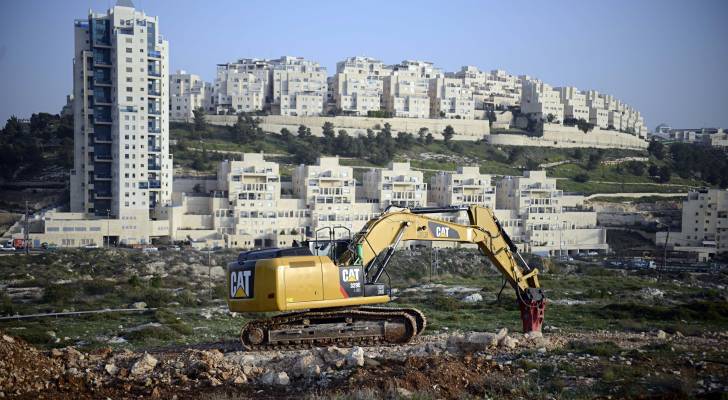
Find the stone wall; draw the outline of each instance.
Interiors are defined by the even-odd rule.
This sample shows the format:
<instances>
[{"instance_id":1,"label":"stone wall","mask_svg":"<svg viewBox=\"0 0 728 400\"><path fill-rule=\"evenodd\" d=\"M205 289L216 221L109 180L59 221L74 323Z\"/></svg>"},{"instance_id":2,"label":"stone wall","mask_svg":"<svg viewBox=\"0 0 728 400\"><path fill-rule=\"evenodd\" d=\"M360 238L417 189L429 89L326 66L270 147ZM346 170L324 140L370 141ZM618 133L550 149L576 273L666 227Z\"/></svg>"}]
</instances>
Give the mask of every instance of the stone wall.
<instances>
[{"instance_id":1,"label":"stone wall","mask_svg":"<svg viewBox=\"0 0 728 400\"><path fill-rule=\"evenodd\" d=\"M417 135L420 128L426 127L436 139L442 139L441 133L448 125L452 126L456 133L453 140L478 140L490 134L489 122L485 120L400 118L378 118L341 116L337 117L297 117L273 115L261 117L261 127L265 130L271 132L279 132L283 128L287 128L295 135L299 125L303 124L311 129L312 133L317 136L322 136L322 127L325 122L332 122L335 130L344 129L351 135L365 135L367 129L374 129L377 125L381 127L388 122L392 127L393 132L405 131ZM205 117L209 124L218 125L233 125L237 120L236 116L209 115Z\"/></svg>"},{"instance_id":2,"label":"stone wall","mask_svg":"<svg viewBox=\"0 0 728 400\"><path fill-rule=\"evenodd\" d=\"M648 142L636 136L630 134L596 128L586 134L575 127L567 127L559 125L546 124L544 127L544 132L542 137L532 137L516 134L495 134L487 136L486 139L489 143L496 145L526 146L572 148L582 147L605 148L617 148L626 149L643 150L647 148Z\"/></svg>"}]
</instances>

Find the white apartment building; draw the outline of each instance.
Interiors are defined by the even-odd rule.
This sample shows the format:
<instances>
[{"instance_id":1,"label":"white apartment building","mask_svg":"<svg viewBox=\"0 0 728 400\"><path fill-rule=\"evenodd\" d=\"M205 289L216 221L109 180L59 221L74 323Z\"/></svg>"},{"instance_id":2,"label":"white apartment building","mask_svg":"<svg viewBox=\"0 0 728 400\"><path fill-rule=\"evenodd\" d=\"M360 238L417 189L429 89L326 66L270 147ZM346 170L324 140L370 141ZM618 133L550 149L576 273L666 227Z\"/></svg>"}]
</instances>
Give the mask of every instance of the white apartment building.
<instances>
[{"instance_id":1,"label":"white apartment building","mask_svg":"<svg viewBox=\"0 0 728 400\"><path fill-rule=\"evenodd\" d=\"M170 93L170 119L189 122L194 118L193 110L200 108L206 112L215 111L211 109L212 97L212 88L211 84L204 82L198 75L189 73L183 70L179 70L175 73L170 75L169 83Z\"/></svg>"},{"instance_id":2,"label":"white apartment building","mask_svg":"<svg viewBox=\"0 0 728 400\"><path fill-rule=\"evenodd\" d=\"M605 105L604 98L596 91L591 90L582 92L585 96L585 103L589 110L589 116L588 121L601 129L605 129L609 127L609 110L605 109Z\"/></svg>"},{"instance_id":3,"label":"white apartment building","mask_svg":"<svg viewBox=\"0 0 728 400\"><path fill-rule=\"evenodd\" d=\"M497 109L502 109L520 104L521 90L521 79L502 70L492 70L489 72L480 71L476 66L463 66L460 71L456 72L454 76L463 80L463 84L473 92L474 106L475 110L483 110L489 107Z\"/></svg>"},{"instance_id":4,"label":"white apartment building","mask_svg":"<svg viewBox=\"0 0 728 400\"><path fill-rule=\"evenodd\" d=\"M448 78L442 77L430 79L429 90L429 95L431 103L430 114L432 118L445 118L474 119L475 113L473 94L472 90L463 83L463 79L457 78Z\"/></svg>"},{"instance_id":5,"label":"white apartment building","mask_svg":"<svg viewBox=\"0 0 728 400\"><path fill-rule=\"evenodd\" d=\"M89 13L88 18L74 22L75 46L73 71L74 99L74 168L71 172L71 212L110 217L138 222L153 217L155 208L168 204L172 194L172 156L169 152L169 110L168 43L160 34L158 18L147 15L124 2L103 13Z\"/></svg>"},{"instance_id":6,"label":"white apartment building","mask_svg":"<svg viewBox=\"0 0 728 400\"><path fill-rule=\"evenodd\" d=\"M560 87L555 89L559 91L563 108L563 112L564 118L570 118L578 120L583 119L588 122L590 118L590 112L586 102L586 95L574 87Z\"/></svg>"},{"instance_id":7,"label":"white apartment building","mask_svg":"<svg viewBox=\"0 0 728 400\"><path fill-rule=\"evenodd\" d=\"M323 114L327 95L327 78L326 69L315 62L307 60L301 57L284 56L277 60L271 61L272 73L272 101L279 109L280 115L297 116L318 116Z\"/></svg>"},{"instance_id":8,"label":"white apartment building","mask_svg":"<svg viewBox=\"0 0 728 400\"><path fill-rule=\"evenodd\" d=\"M429 118L430 112L429 83L431 79L445 77L440 69L434 67L432 63L420 61L404 61L400 64L392 66L392 73L384 78L383 85L383 108L394 117L421 118Z\"/></svg>"},{"instance_id":9,"label":"white apartment building","mask_svg":"<svg viewBox=\"0 0 728 400\"><path fill-rule=\"evenodd\" d=\"M217 72L214 87L214 93L212 97L213 111L218 114L245 112L252 112L263 110L266 106L266 102L269 101L271 89L271 69L269 61L257 59L241 59L234 62L217 65Z\"/></svg>"},{"instance_id":10,"label":"white apartment building","mask_svg":"<svg viewBox=\"0 0 728 400\"><path fill-rule=\"evenodd\" d=\"M439 172L431 177L430 182L429 198L432 202L442 206L453 206L477 204L495 210L496 206L496 190L492 183L492 176L488 174L481 174L478 166L459 166L456 172Z\"/></svg>"},{"instance_id":11,"label":"white apartment building","mask_svg":"<svg viewBox=\"0 0 728 400\"><path fill-rule=\"evenodd\" d=\"M381 61L367 57L350 57L337 63L337 70L330 84L335 107L345 114L364 116L370 111L379 111L382 105L383 87L384 78L391 73L391 68L384 65Z\"/></svg>"},{"instance_id":12,"label":"white apartment building","mask_svg":"<svg viewBox=\"0 0 728 400\"><path fill-rule=\"evenodd\" d=\"M706 260L713 255L728 252L728 189L702 189L689 192L687 197L683 202L681 232L669 232L669 239L667 232L656 232L655 244L659 246L664 246L667 238L668 247L675 251L697 253L701 260Z\"/></svg>"},{"instance_id":13,"label":"white apartment building","mask_svg":"<svg viewBox=\"0 0 728 400\"><path fill-rule=\"evenodd\" d=\"M427 185L424 181L423 172L412 170L409 162L391 162L387 169L373 168L363 174L362 196L363 202L378 203L379 208L383 210L390 206L411 208L416 207L423 207L427 205Z\"/></svg>"},{"instance_id":14,"label":"white apartment building","mask_svg":"<svg viewBox=\"0 0 728 400\"><path fill-rule=\"evenodd\" d=\"M554 89L549 85L537 80L527 79L522 80L521 100L520 101L522 113L546 121L549 115L553 115L553 122L555 123L563 121L564 115L564 107L561 102L561 95L559 91Z\"/></svg>"},{"instance_id":15,"label":"white apartment building","mask_svg":"<svg viewBox=\"0 0 728 400\"><path fill-rule=\"evenodd\" d=\"M526 171L522 177L505 177L497 183L496 194L496 214L511 237L522 244L525 251L537 254L552 255L584 251L606 251L608 247L606 243L606 230L597 227L596 212L587 209L583 206L584 196L565 196L562 191L556 188L556 179L546 177L545 171Z\"/></svg>"}]
</instances>

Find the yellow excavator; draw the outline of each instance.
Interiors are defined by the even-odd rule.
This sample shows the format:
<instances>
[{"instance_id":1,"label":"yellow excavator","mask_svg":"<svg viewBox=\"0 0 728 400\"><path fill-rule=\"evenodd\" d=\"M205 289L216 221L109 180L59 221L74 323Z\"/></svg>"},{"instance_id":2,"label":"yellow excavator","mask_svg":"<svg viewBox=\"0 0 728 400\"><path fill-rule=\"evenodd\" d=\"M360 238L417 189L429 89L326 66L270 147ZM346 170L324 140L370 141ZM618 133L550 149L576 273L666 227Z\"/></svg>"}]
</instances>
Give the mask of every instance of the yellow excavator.
<instances>
[{"instance_id":1,"label":"yellow excavator","mask_svg":"<svg viewBox=\"0 0 728 400\"><path fill-rule=\"evenodd\" d=\"M240 336L244 349L289 349L331 345L343 346L406 343L426 329L426 319L422 312L413 308L400 308L374 305L391 302L390 286L380 281L395 250L401 241L446 241L476 244L482 254L488 258L515 290L519 304L524 332L539 331L544 319L545 298L538 279L538 269L529 267L490 209L479 206L458 207L390 208L379 216L367 222L363 229L350 239L334 239L334 228L329 228L329 240L312 240L293 247L255 250L240 253L238 259L227 266L228 302L229 311L247 313L277 312L275 316L250 321L241 328ZM464 225L436 219L426 215L467 212L470 224Z\"/></svg>"}]
</instances>

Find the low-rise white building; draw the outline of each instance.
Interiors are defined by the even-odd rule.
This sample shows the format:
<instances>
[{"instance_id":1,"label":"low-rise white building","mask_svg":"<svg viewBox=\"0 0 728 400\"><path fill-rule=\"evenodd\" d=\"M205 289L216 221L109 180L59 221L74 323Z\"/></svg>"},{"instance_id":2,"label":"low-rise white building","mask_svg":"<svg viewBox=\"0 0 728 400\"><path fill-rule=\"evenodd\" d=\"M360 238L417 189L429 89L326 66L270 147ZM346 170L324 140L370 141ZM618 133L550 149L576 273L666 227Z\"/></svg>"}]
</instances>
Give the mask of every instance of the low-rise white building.
<instances>
[{"instance_id":1,"label":"low-rise white building","mask_svg":"<svg viewBox=\"0 0 728 400\"><path fill-rule=\"evenodd\" d=\"M702 189L689 192L687 198L683 201L681 231L677 232L667 232L656 232L655 244L662 247L667 243L668 247L675 251L697 253L701 260L706 260L715 254L728 253L728 189Z\"/></svg>"},{"instance_id":2,"label":"low-rise white building","mask_svg":"<svg viewBox=\"0 0 728 400\"><path fill-rule=\"evenodd\" d=\"M344 114L365 116L371 111L378 111L382 108L383 84L384 78L391 73L391 68L384 65L381 61L367 57L351 57L337 63L337 70L331 81L331 89L336 108Z\"/></svg>"},{"instance_id":3,"label":"low-rise white building","mask_svg":"<svg viewBox=\"0 0 728 400\"><path fill-rule=\"evenodd\" d=\"M326 69L315 62L299 57L285 56L271 62L272 70L272 104L277 107L280 115L295 116L318 116L323 114L327 95L327 78Z\"/></svg>"},{"instance_id":4,"label":"low-rise white building","mask_svg":"<svg viewBox=\"0 0 728 400\"><path fill-rule=\"evenodd\" d=\"M376 168L365 172L363 176L362 195L363 202L373 202L379 204L380 209L385 209L390 206L404 207L408 208L417 207L423 207L427 205L427 185L424 181L423 172L411 170L409 162L392 162L387 169Z\"/></svg>"},{"instance_id":5,"label":"low-rise white building","mask_svg":"<svg viewBox=\"0 0 728 400\"><path fill-rule=\"evenodd\" d=\"M496 194L496 214L506 230L513 239L521 243L525 251L537 254L550 255L564 254L585 251L606 251L608 247L606 240L606 230L597 226L596 213L583 205L584 196L565 196L562 191L556 188L556 179L547 177L545 171L526 171L522 177L505 177L497 183Z\"/></svg>"},{"instance_id":6,"label":"low-rise white building","mask_svg":"<svg viewBox=\"0 0 728 400\"><path fill-rule=\"evenodd\" d=\"M475 113L473 95L471 89L464 84L462 79L456 78L435 78L430 80L429 93L431 104L431 109L430 114L432 118L443 118L474 119Z\"/></svg>"},{"instance_id":7,"label":"low-rise white building","mask_svg":"<svg viewBox=\"0 0 728 400\"><path fill-rule=\"evenodd\" d=\"M544 121L550 120L554 123L560 123L564 117L564 107L561 102L561 95L559 91L554 89L549 85L537 80L531 80L527 79L522 81L521 100L520 99L522 113Z\"/></svg>"},{"instance_id":8,"label":"low-rise white building","mask_svg":"<svg viewBox=\"0 0 728 400\"><path fill-rule=\"evenodd\" d=\"M386 76L383 81L383 108L394 117L419 118L428 118L430 114L430 105L429 88L431 79L445 77L440 69L434 67L432 63L420 61L403 61L402 63L391 67L392 71L390 75Z\"/></svg>"},{"instance_id":9,"label":"low-rise white building","mask_svg":"<svg viewBox=\"0 0 728 400\"><path fill-rule=\"evenodd\" d=\"M178 121L191 121L194 116L193 112L197 109L201 109L207 112L215 111L212 108L212 85L203 81L198 75L189 73L183 70L179 70L175 73L170 75L169 81L170 95L170 119Z\"/></svg>"}]
</instances>

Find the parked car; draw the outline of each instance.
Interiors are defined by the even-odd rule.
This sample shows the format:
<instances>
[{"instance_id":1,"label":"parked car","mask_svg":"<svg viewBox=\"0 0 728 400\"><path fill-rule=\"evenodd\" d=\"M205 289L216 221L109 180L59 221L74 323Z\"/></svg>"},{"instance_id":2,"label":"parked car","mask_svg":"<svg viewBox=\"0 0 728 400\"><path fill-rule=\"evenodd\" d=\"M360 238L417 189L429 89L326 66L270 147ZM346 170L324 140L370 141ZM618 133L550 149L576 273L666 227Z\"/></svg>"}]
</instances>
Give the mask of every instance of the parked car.
<instances>
[{"instance_id":1,"label":"parked car","mask_svg":"<svg viewBox=\"0 0 728 400\"><path fill-rule=\"evenodd\" d=\"M155 253L159 251L158 248L154 247L146 247L142 249L143 254L144 253Z\"/></svg>"},{"instance_id":2,"label":"parked car","mask_svg":"<svg viewBox=\"0 0 728 400\"><path fill-rule=\"evenodd\" d=\"M168 247L168 250L173 251L179 251L181 250L180 246L176 245L172 245Z\"/></svg>"},{"instance_id":3,"label":"parked car","mask_svg":"<svg viewBox=\"0 0 728 400\"><path fill-rule=\"evenodd\" d=\"M0 246L0 251L7 252L14 252L16 250L13 246L7 247L9 246L2 246L1 248Z\"/></svg>"},{"instance_id":4,"label":"parked car","mask_svg":"<svg viewBox=\"0 0 728 400\"><path fill-rule=\"evenodd\" d=\"M90 243L92 244L87 244L82 247L85 249L97 249L101 247L99 245L95 243Z\"/></svg>"}]
</instances>

